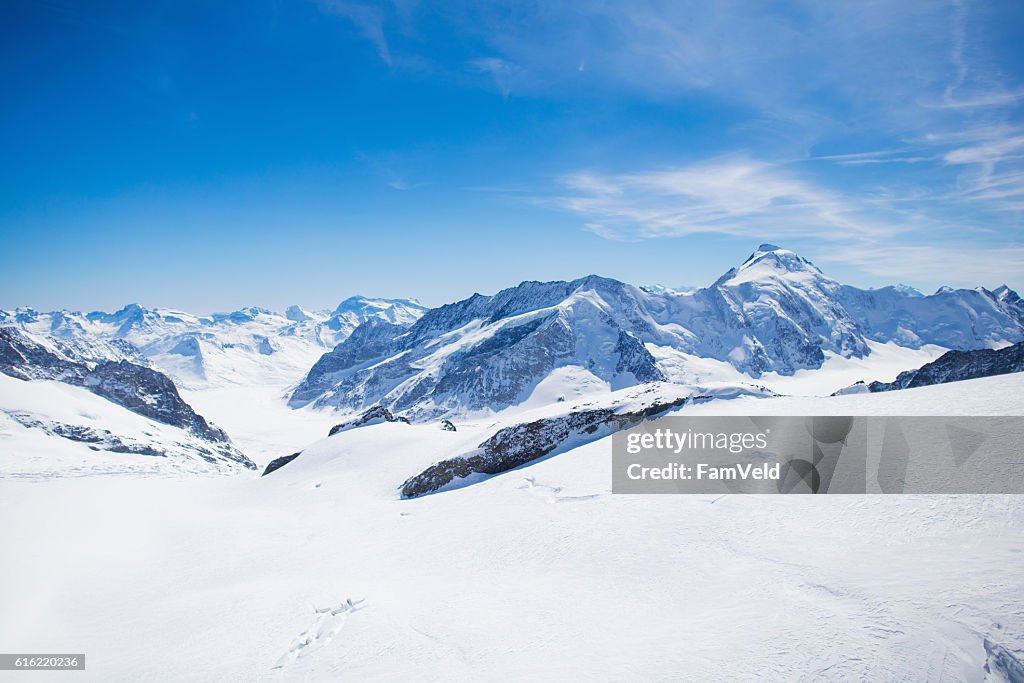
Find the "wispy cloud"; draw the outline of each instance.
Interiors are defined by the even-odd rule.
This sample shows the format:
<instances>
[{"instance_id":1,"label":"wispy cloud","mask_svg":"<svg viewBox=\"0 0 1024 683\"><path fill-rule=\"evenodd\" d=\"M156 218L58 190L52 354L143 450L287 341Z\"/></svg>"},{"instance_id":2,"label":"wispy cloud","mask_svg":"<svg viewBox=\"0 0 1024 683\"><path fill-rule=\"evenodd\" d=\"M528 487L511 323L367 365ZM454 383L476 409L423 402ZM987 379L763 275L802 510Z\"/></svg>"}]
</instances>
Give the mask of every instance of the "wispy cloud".
<instances>
[{"instance_id":1,"label":"wispy cloud","mask_svg":"<svg viewBox=\"0 0 1024 683\"><path fill-rule=\"evenodd\" d=\"M854 265L863 271L892 282L935 282L937 278L945 285L972 287L981 283L992 288L1004 283L1018 282L1024 269L1024 246L992 247L966 247L962 245L903 245L887 243L849 245L835 249L821 250L815 257L816 262Z\"/></svg>"},{"instance_id":2,"label":"wispy cloud","mask_svg":"<svg viewBox=\"0 0 1024 683\"><path fill-rule=\"evenodd\" d=\"M818 186L785 167L744 157L726 157L686 165L635 173L611 174L589 171L569 174L559 179L564 191L551 199L556 205L583 216L587 229L606 237L637 239L678 236L699 233L713 233L748 236L757 240L768 234L776 236L820 236L828 239L899 231L899 226L877 224L873 219L858 214L856 207L839 194Z\"/></svg>"},{"instance_id":3,"label":"wispy cloud","mask_svg":"<svg viewBox=\"0 0 1024 683\"><path fill-rule=\"evenodd\" d=\"M323 12L344 18L353 24L374 45L381 60L390 67L394 65L388 41L384 29L384 16L381 8L375 5L358 3L347 0L319 0L319 4Z\"/></svg>"},{"instance_id":4,"label":"wispy cloud","mask_svg":"<svg viewBox=\"0 0 1024 683\"><path fill-rule=\"evenodd\" d=\"M495 85L504 98L508 98L512 91L513 80L522 75L522 70L517 66L503 59L494 57L473 59L469 64L474 70L485 73L491 76Z\"/></svg>"},{"instance_id":5,"label":"wispy cloud","mask_svg":"<svg viewBox=\"0 0 1024 683\"><path fill-rule=\"evenodd\" d=\"M1024 210L1024 127L995 126L983 128L975 132L969 143L952 146L943 156L943 161L950 167L962 169L957 178L956 187L950 192L953 196L964 201L979 204L988 210L1018 214ZM1015 232L1020 240L1019 222Z\"/></svg>"},{"instance_id":6,"label":"wispy cloud","mask_svg":"<svg viewBox=\"0 0 1024 683\"><path fill-rule=\"evenodd\" d=\"M908 164L932 161L938 158L932 155L926 156L915 154L908 150L902 149L898 150L887 150L815 156L808 159L810 161L830 161L841 165L856 166L875 164Z\"/></svg>"},{"instance_id":7,"label":"wispy cloud","mask_svg":"<svg viewBox=\"0 0 1024 683\"><path fill-rule=\"evenodd\" d=\"M997 81L992 74L984 70L973 69L978 72L973 79L969 79L972 69L967 55L968 47L968 24L969 4L964 0L955 0L950 32L950 48L949 61L953 69L953 75L943 92L941 100L937 102L922 101L921 105L928 108L947 109L968 109L1006 106L1014 103L1024 97L1024 89L1007 89L1005 85Z\"/></svg>"},{"instance_id":8,"label":"wispy cloud","mask_svg":"<svg viewBox=\"0 0 1024 683\"><path fill-rule=\"evenodd\" d=\"M975 93L964 99L954 99L950 98L938 103L920 102L923 107L941 109L965 109L995 107L1001 107L1016 104L1019 100L1024 99L1024 90L1003 91L998 90L981 93Z\"/></svg>"},{"instance_id":9,"label":"wispy cloud","mask_svg":"<svg viewBox=\"0 0 1024 683\"><path fill-rule=\"evenodd\" d=\"M993 278L1017 283L1024 270L1024 245L1011 217L998 220L998 212L1024 209L1024 173L999 173L998 166L1024 147L1024 137L959 147L948 154L954 163L980 168L971 176L961 176L955 188L942 191L927 188L903 191L882 187L837 190L798 172L801 165L771 163L746 157L732 156L648 171L616 174L585 171L568 174L559 179L561 191L546 200L579 216L582 228L607 240L630 241L707 234L747 238L752 241L785 240L802 244L821 260L848 264L874 276L917 283L941 282L956 285L993 283ZM852 159L870 159L895 152L853 154ZM974 204L980 204L986 212L979 214Z\"/></svg>"},{"instance_id":10,"label":"wispy cloud","mask_svg":"<svg viewBox=\"0 0 1024 683\"><path fill-rule=\"evenodd\" d=\"M1007 160L1020 159L1024 150L1024 134L998 138L981 144L954 149L943 157L946 162L954 164L992 164Z\"/></svg>"},{"instance_id":11,"label":"wispy cloud","mask_svg":"<svg viewBox=\"0 0 1024 683\"><path fill-rule=\"evenodd\" d=\"M409 179L411 175L423 175L415 170L421 162L414 153L401 154L380 152L372 154L357 152L357 156L371 173L379 178L386 185L394 190L405 191L422 187L428 183L420 181L415 182Z\"/></svg>"}]
</instances>

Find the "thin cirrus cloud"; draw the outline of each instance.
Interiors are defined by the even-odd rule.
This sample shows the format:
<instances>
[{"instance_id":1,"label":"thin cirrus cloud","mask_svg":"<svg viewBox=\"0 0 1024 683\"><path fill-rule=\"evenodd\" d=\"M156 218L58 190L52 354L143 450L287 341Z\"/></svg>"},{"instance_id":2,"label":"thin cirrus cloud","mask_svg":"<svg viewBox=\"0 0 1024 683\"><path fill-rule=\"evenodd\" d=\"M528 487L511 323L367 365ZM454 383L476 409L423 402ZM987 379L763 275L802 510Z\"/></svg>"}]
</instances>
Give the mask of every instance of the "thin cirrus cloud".
<instances>
[{"instance_id":1,"label":"thin cirrus cloud","mask_svg":"<svg viewBox=\"0 0 1024 683\"><path fill-rule=\"evenodd\" d=\"M952 164L988 164L1020 159L1024 154L1024 135L1014 135L1000 138L971 146L958 148L950 151L944 157L945 161Z\"/></svg>"},{"instance_id":2,"label":"thin cirrus cloud","mask_svg":"<svg viewBox=\"0 0 1024 683\"><path fill-rule=\"evenodd\" d=\"M951 194L957 199L977 206L990 213L1001 214L1016 222L1016 230L1013 222L1007 224L1011 234L1020 239L1019 213L1024 210L1024 129L1009 126L981 127L982 128L957 135L954 139L965 141L949 148L942 156L943 162L949 167L958 171L955 187L951 190Z\"/></svg>"},{"instance_id":3,"label":"thin cirrus cloud","mask_svg":"<svg viewBox=\"0 0 1024 683\"><path fill-rule=\"evenodd\" d=\"M606 238L623 240L674 237L704 233L716 233L757 239L766 234L781 236L847 239L854 234L865 238L894 233L895 225L879 225L872 219L858 214L857 207L835 192L822 188L779 165L742 157L730 157L637 173L611 174L588 171L568 174L560 179L563 191L548 200L558 207L583 216L587 229Z\"/></svg>"},{"instance_id":4,"label":"thin cirrus cloud","mask_svg":"<svg viewBox=\"0 0 1024 683\"><path fill-rule=\"evenodd\" d=\"M345 0L319 0L318 4L322 12L346 19L353 25L374 45L381 60L390 67L394 65L389 43L384 30L384 17L383 10L378 6Z\"/></svg>"},{"instance_id":5,"label":"thin cirrus cloud","mask_svg":"<svg viewBox=\"0 0 1024 683\"><path fill-rule=\"evenodd\" d=\"M815 260L819 262L853 265L864 271L890 282L934 282L937 267L941 266L943 283L952 286L974 287L981 283L994 287L1003 284L1017 282L1024 271L1024 246L988 247L965 249L961 247L934 245L900 245L869 243L845 246L817 254Z\"/></svg>"},{"instance_id":6,"label":"thin cirrus cloud","mask_svg":"<svg viewBox=\"0 0 1024 683\"><path fill-rule=\"evenodd\" d=\"M867 152L825 155L811 157L816 161L829 161L848 166L858 166L876 164L886 164L895 163L912 164L935 160L936 156L916 155L905 149L897 149L895 150L882 150Z\"/></svg>"},{"instance_id":7,"label":"thin cirrus cloud","mask_svg":"<svg viewBox=\"0 0 1024 683\"><path fill-rule=\"evenodd\" d=\"M488 57L471 60L470 67L474 70L488 74L492 77L495 85L504 98L508 98L512 91L513 81L522 76L522 70L515 65L503 59L494 57Z\"/></svg>"},{"instance_id":8,"label":"thin cirrus cloud","mask_svg":"<svg viewBox=\"0 0 1024 683\"><path fill-rule=\"evenodd\" d=\"M560 192L544 200L580 216L582 228L608 240L630 241L711 234L759 240L769 237L797 243L818 261L843 264L888 281L935 282L937 265L942 264L942 282L960 286L1017 282L1024 271L1024 251L1012 212L1019 212L1024 191L1024 173L998 170L1024 146L1024 139L998 137L1000 141L954 147L936 163L967 169L959 173L952 189L900 193L882 189L841 191L824 186L797 172L791 164L773 163L742 157L729 157L642 172L616 174L583 171L560 177Z\"/></svg>"},{"instance_id":9,"label":"thin cirrus cloud","mask_svg":"<svg viewBox=\"0 0 1024 683\"><path fill-rule=\"evenodd\" d=\"M900 211L892 197L854 198L835 194L796 176L791 170L748 159L730 159L644 173L613 175L586 172L562 177L565 193L548 200L583 217L583 228L603 238L627 241L711 233L760 240L768 236L807 245L808 253L822 263L847 265L887 282L934 283L940 263L942 283L957 286L994 285L1018 282L1024 267L1024 246L1012 243L996 246L951 240L957 237L971 239L973 233L957 223L947 224ZM876 215L881 207L888 215ZM978 229L974 237L989 231ZM933 199L915 198L929 204Z\"/></svg>"}]
</instances>

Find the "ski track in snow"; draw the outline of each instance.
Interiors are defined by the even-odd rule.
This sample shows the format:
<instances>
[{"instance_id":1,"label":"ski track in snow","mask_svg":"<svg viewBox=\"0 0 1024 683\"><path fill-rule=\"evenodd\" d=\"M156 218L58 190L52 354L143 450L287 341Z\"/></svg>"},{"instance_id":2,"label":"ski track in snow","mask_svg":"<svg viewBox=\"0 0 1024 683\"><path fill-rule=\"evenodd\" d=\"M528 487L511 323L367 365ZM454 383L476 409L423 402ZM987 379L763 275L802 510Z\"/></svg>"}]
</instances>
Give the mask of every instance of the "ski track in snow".
<instances>
[{"instance_id":1,"label":"ski track in snow","mask_svg":"<svg viewBox=\"0 0 1024 683\"><path fill-rule=\"evenodd\" d=\"M541 495L546 501L554 503L577 502L593 500L600 497L601 494L575 495L568 495L564 492L566 488L560 485L554 486L537 482L536 478L532 476L527 476L522 478L522 483L518 484L516 488Z\"/></svg>"},{"instance_id":2,"label":"ski track in snow","mask_svg":"<svg viewBox=\"0 0 1024 683\"><path fill-rule=\"evenodd\" d=\"M316 616L312 624L294 639L285 653L272 668L277 669L282 669L300 659L313 655L318 651L328 646L344 627L350 615L364 608L364 599L355 600L348 599L337 607L316 608L315 612Z\"/></svg>"}]
</instances>

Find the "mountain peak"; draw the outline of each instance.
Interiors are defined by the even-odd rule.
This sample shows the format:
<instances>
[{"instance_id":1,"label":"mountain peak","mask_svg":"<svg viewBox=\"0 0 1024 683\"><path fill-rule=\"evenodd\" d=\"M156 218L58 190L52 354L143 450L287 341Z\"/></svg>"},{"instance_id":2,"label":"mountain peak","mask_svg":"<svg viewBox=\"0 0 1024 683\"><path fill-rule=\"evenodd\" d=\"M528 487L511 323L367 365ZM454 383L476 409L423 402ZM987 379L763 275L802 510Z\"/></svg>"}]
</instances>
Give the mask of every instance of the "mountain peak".
<instances>
[{"instance_id":1,"label":"mountain peak","mask_svg":"<svg viewBox=\"0 0 1024 683\"><path fill-rule=\"evenodd\" d=\"M594 274L591 274L570 282L570 285L575 286L576 290L581 288L598 290L601 289L621 289L625 284L614 279Z\"/></svg>"},{"instance_id":2,"label":"mountain peak","mask_svg":"<svg viewBox=\"0 0 1024 683\"><path fill-rule=\"evenodd\" d=\"M422 311L428 310L414 299L402 299L372 298L359 295L348 298L341 302L334 311L334 315L346 312L356 312L383 311L392 308L414 309Z\"/></svg>"},{"instance_id":3,"label":"mountain peak","mask_svg":"<svg viewBox=\"0 0 1024 683\"><path fill-rule=\"evenodd\" d=\"M1004 284L993 290L993 294L999 301L1015 303L1021 300L1017 292L1012 289L1005 284Z\"/></svg>"},{"instance_id":4,"label":"mountain peak","mask_svg":"<svg viewBox=\"0 0 1024 683\"><path fill-rule=\"evenodd\" d=\"M780 258L794 257L802 261L804 260L792 251L769 243L763 243L757 247L755 251L750 255L743 265L753 262L768 256L773 256Z\"/></svg>"},{"instance_id":5,"label":"mountain peak","mask_svg":"<svg viewBox=\"0 0 1024 683\"><path fill-rule=\"evenodd\" d=\"M821 271L808 260L798 255L794 252L768 243L760 245L738 268L732 269L720 278L716 284L730 283L737 284L741 282L767 280L794 274L801 274L824 277Z\"/></svg>"},{"instance_id":6,"label":"mountain peak","mask_svg":"<svg viewBox=\"0 0 1024 683\"><path fill-rule=\"evenodd\" d=\"M899 283L889 286L890 289L901 294L914 298L920 298L924 296L924 294L914 287L910 285L902 283Z\"/></svg>"}]
</instances>

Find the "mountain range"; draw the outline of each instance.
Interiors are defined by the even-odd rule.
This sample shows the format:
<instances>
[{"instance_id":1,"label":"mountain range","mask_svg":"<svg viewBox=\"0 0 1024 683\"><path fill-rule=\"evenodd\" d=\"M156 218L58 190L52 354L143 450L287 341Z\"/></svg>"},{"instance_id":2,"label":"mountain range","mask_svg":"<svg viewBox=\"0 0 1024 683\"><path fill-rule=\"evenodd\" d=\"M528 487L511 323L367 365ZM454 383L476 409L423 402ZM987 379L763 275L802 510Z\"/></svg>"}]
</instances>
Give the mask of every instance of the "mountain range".
<instances>
[{"instance_id":1,"label":"mountain range","mask_svg":"<svg viewBox=\"0 0 1024 683\"><path fill-rule=\"evenodd\" d=\"M168 374L182 387L201 389L216 385L249 384L256 382L294 382L324 350L332 348L365 321L372 319L402 325L409 325L428 309L411 300L375 299L357 296L342 301L334 310L308 311L292 305L282 314L258 307L247 307L236 311L202 316L167 308L149 308L132 303L113 313L99 312L58 311L43 313L27 308L0 312L0 326L15 327L38 343L51 346L55 345L90 360L127 360L152 363Z\"/></svg>"},{"instance_id":2,"label":"mountain range","mask_svg":"<svg viewBox=\"0 0 1024 683\"><path fill-rule=\"evenodd\" d=\"M370 320L318 360L292 394L290 404L358 410L377 404L419 420L466 411L501 410L525 400L539 383L557 369L577 366L613 389L639 383L689 380L687 364L694 359L712 359L729 365L751 380L772 372L781 375L820 368L828 355L862 359L870 353L870 342L892 342L912 349L931 344L950 349L995 348L1024 339L1024 305L1018 295L1004 286L995 290L943 288L928 297L906 286L865 290L838 283L803 257L774 245L762 244L738 267L731 269L708 287L686 292L642 288L594 275L571 281L525 282L491 296L478 295L428 311L410 327Z\"/></svg>"},{"instance_id":3,"label":"mountain range","mask_svg":"<svg viewBox=\"0 0 1024 683\"><path fill-rule=\"evenodd\" d=\"M114 313L65 311L42 313L26 308L0 312L0 372L3 376L0 406L0 434L5 421L11 430L22 428L60 438L54 443L77 442L94 451L168 457L188 469L215 470L256 467L233 443L225 431L202 416L180 395L179 388L202 392L227 386L254 387L292 385L322 352L344 338L365 321L372 319L409 325L426 309L413 301L351 297L332 311L305 311L293 305L283 315L255 306L228 313L199 316L175 310L129 305Z\"/></svg>"},{"instance_id":4,"label":"mountain range","mask_svg":"<svg viewBox=\"0 0 1024 683\"><path fill-rule=\"evenodd\" d=\"M765 243L707 287L685 291L633 285L593 274L573 281L525 282L489 296L480 294L430 310L412 300L348 298L333 310L309 311L291 305L283 314L256 307L208 315L131 304L115 312L37 311L26 308L0 312L0 371L20 381L46 379L85 389L81 401L105 400L146 419L186 432L177 445L194 438L215 446L221 458L249 466L224 432L186 404L177 391L200 392L229 388L271 387L291 409L323 410L354 414L378 407L411 422L493 413L534 400L559 401L583 386L609 391L658 382L689 385L720 381L766 395L756 384L768 377L785 377L821 368L829 358L866 359L879 344L953 350L998 349L1024 340L1024 301L1009 288L941 289L928 296L904 285L865 290L841 284L792 251ZM2 411L22 426L48 424L44 416L9 408ZM83 424L62 423L47 432L66 438ZM168 453L165 443L136 444L132 448ZM113 432L103 443L126 442Z\"/></svg>"}]
</instances>

